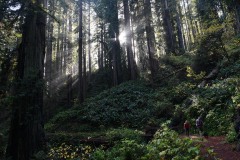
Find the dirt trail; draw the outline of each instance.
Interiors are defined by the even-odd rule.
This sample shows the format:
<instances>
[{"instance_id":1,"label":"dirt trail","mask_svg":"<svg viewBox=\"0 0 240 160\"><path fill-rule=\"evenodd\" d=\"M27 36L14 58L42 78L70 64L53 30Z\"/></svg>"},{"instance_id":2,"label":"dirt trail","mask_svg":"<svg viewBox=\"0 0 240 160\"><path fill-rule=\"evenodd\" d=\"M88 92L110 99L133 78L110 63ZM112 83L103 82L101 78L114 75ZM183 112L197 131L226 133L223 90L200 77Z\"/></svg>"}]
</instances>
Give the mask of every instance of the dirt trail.
<instances>
[{"instance_id":1,"label":"dirt trail","mask_svg":"<svg viewBox=\"0 0 240 160\"><path fill-rule=\"evenodd\" d=\"M221 136L217 137L212 137L204 138L203 141L198 142L202 145L201 150L202 154L207 155L207 150L208 148L212 148L215 154L216 154L215 157L221 160L240 160L240 152L235 151L234 149L234 145L226 143L225 137ZM201 139L197 136L190 136L192 140L193 139ZM210 158L205 158L208 159L212 159Z\"/></svg>"}]
</instances>

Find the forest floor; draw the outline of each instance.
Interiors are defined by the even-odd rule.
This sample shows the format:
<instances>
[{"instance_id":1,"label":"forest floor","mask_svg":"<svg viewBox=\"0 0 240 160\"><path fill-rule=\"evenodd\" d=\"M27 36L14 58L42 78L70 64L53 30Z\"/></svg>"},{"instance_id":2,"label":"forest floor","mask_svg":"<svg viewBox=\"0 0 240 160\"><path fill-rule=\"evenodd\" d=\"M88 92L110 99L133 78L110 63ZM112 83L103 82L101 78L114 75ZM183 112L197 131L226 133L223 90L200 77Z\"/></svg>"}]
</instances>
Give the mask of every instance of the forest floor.
<instances>
[{"instance_id":1,"label":"forest floor","mask_svg":"<svg viewBox=\"0 0 240 160\"><path fill-rule=\"evenodd\" d=\"M224 136L210 137L210 136L207 138L202 138L198 136L194 135L193 135L189 137L201 145L201 154L208 160L213 160L211 159L218 160L240 160L240 152L237 152L236 149L236 145L227 143ZM212 149L213 153L212 151L211 154L209 154L210 152L207 151L210 149Z\"/></svg>"}]
</instances>

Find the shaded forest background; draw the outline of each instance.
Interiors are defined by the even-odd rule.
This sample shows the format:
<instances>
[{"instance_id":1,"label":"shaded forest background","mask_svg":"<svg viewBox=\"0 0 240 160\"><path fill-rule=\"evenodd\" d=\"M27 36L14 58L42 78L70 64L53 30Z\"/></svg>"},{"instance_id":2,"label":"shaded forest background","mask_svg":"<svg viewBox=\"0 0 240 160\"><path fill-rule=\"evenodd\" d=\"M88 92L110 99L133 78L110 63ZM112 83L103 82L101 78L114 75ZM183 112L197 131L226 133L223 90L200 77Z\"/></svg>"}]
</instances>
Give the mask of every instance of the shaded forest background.
<instances>
[{"instance_id":1,"label":"shaded forest background","mask_svg":"<svg viewBox=\"0 0 240 160\"><path fill-rule=\"evenodd\" d=\"M229 142L237 142L235 130L240 108L240 81L239 77L240 61L240 1L234 0L110 0L0 0L0 154L0 158L6 157L15 160L42 159L112 159L116 158L127 159L159 159L163 157L167 159L177 158L179 151L186 159L200 158L199 148L194 146L192 140L180 140L177 134L183 132L182 125L187 118L192 126L191 132L195 134L197 130L194 126L196 118L201 115L204 120L204 130L210 135L225 135ZM161 128L153 140L148 143L143 139L146 128L156 129ZM164 152L167 148L172 148L171 152ZM163 145L159 145L157 140L161 140ZM102 144L105 148L99 147L97 143Z\"/></svg>"}]
</instances>

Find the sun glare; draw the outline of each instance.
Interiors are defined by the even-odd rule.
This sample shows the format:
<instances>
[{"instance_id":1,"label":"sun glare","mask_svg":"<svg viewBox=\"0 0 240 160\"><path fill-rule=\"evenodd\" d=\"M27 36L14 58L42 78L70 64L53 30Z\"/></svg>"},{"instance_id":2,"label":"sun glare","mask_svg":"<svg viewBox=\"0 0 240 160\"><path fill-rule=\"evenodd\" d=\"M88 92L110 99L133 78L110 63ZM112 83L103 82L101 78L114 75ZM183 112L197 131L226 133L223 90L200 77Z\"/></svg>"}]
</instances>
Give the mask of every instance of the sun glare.
<instances>
[{"instance_id":1,"label":"sun glare","mask_svg":"<svg viewBox=\"0 0 240 160\"><path fill-rule=\"evenodd\" d=\"M127 42L127 35L126 31L122 31L119 36L119 40L121 44L123 44Z\"/></svg>"}]
</instances>

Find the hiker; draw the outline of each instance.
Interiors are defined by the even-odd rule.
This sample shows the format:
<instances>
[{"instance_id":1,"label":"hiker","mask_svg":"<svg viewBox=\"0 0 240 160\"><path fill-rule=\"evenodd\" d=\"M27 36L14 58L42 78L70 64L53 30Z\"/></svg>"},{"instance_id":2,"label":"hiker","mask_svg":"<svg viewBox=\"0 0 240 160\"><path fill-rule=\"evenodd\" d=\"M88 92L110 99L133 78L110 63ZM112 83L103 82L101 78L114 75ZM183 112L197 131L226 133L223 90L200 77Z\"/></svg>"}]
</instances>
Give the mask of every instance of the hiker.
<instances>
[{"instance_id":1,"label":"hiker","mask_svg":"<svg viewBox=\"0 0 240 160\"><path fill-rule=\"evenodd\" d=\"M202 136L203 132L203 122L201 117L200 115L196 121L196 126L199 131L200 136Z\"/></svg>"},{"instance_id":2,"label":"hiker","mask_svg":"<svg viewBox=\"0 0 240 160\"><path fill-rule=\"evenodd\" d=\"M184 124L184 128L186 136L190 137L189 136L190 126L190 123L186 120Z\"/></svg>"}]
</instances>

